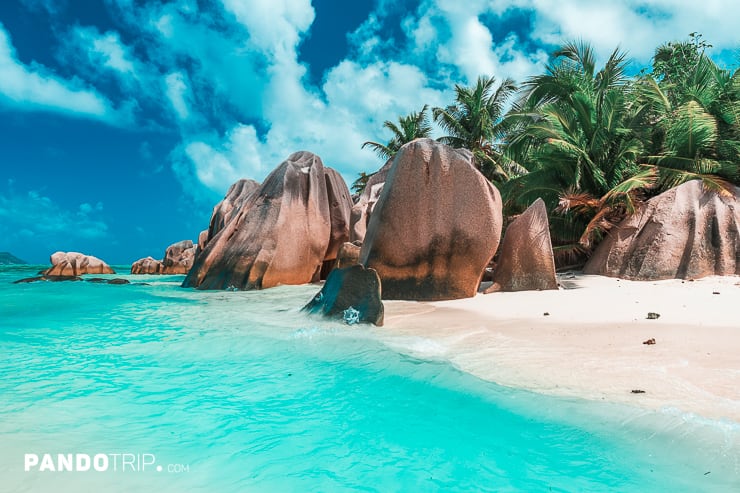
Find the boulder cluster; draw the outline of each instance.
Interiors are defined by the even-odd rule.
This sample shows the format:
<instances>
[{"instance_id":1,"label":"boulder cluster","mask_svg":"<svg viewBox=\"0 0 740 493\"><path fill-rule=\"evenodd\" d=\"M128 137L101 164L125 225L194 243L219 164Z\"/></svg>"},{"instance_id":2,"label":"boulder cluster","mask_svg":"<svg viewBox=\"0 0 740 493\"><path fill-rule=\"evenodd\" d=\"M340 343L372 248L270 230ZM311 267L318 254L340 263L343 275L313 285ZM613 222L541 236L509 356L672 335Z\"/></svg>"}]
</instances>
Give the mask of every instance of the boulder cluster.
<instances>
[{"instance_id":1,"label":"boulder cluster","mask_svg":"<svg viewBox=\"0 0 740 493\"><path fill-rule=\"evenodd\" d=\"M214 207L209 227L201 233L192 266L182 286L204 289L262 289L284 284L304 284L326 278L326 284L304 309L353 322L383 323L382 299L439 300L473 297L486 283L481 282L488 266L494 266L486 292L558 289L547 211L543 200L538 200L509 224L499 248L503 224L501 196L496 188L477 170L471 152L452 148L430 139L418 139L403 146L378 172L371 176L364 191L353 201L341 176L308 151L295 153L278 166L261 184L245 179L234 183L222 201ZM628 218L605 240L586 267L586 272L638 279L655 279L739 273L740 244L735 199L705 191L699 182L691 182L652 199L641 212ZM140 260L143 268L157 268L154 258Z\"/></svg>"},{"instance_id":2,"label":"boulder cluster","mask_svg":"<svg viewBox=\"0 0 740 493\"><path fill-rule=\"evenodd\" d=\"M319 157L306 151L295 153L277 167L262 184L242 179L231 187L222 201L214 207L209 227L201 233L193 265L182 286L203 289L262 289L284 284L303 284L328 278L323 290L306 309L330 315L358 309L360 321L382 322L382 299L443 300L475 296L486 267L497 252L503 226L501 194L477 169L471 152L452 148L430 139L419 139L406 145L372 177L354 204L344 181L333 169L324 166ZM521 232L512 235L510 250L519 254L536 243L544 247L526 258L550 255L542 261L544 274L525 272L528 282L498 282L501 290L557 288L551 249L547 235L547 222L538 205L534 222L523 215ZM508 275L518 279L522 262L514 259ZM153 259L142 259L151 264Z\"/></svg>"},{"instance_id":3,"label":"boulder cluster","mask_svg":"<svg viewBox=\"0 0 740 493\"><path fill-rule=\"evenodd\" d=\"M186 274L192 267L197 248L191 240L183 240L167 247L163 259L159 260L155 259L150 256L145 258L140 259L133 263L131 269L131 274Z\"/></svg>"}]
</instances>

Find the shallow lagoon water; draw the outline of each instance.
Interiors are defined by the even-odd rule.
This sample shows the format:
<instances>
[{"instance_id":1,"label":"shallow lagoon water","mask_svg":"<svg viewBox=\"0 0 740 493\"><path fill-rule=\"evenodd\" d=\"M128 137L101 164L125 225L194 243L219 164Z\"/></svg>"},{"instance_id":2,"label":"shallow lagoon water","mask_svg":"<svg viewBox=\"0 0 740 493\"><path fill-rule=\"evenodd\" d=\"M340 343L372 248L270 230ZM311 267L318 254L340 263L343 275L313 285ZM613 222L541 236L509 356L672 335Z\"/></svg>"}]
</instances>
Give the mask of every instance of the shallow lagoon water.
<instances>
[{"instance_id":1,"label":"shallow lagoon water","mask_svg":"<svg viewBox=\"0 0 740 493\"><path fill-rule=\"evenodd\" d=\"M282 287L260 292L199 292L178 287L182 276L122 276L150 285L108 285L79 282L10 285L12 280L33 275L38 268L2 267L0 279L0 491L266 491L736 491L740 490L739 425L713 422L677 413L656 413L610 404L543 396L482 381L439 361L418 359L386 347L375 331L304 316L298 309L318 290L314 286ZM64 472L23 472L25 453L151 454L163 470Z\"/></svg>"}]
</instances>

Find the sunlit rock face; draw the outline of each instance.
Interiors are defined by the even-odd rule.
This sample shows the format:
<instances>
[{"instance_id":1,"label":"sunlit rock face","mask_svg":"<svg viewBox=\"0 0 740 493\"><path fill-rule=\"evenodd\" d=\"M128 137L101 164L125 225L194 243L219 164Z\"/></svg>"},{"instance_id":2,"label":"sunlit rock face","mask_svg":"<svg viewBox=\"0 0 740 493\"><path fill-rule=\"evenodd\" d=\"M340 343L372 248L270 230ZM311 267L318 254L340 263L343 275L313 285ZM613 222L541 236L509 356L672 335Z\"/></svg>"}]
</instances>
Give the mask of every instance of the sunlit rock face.
<instances>
[{"instance_id":1,"label":"sunlit rock face","mask_svg":"<svg viewBox=\"0 0 740 493\"><path fill-rule=\"evenodd\" d=\"M166 250L165 255L162 261L163 266L162 271L163 274L186 274L192 266L197 246L190 240L183 240L169 246Z\"/></svg>"},{"instance_id":2,"label":"sunlit rock face","mask_svg":"<svg viewBox=\"0 0 740 493\"><path fill-rule=\"evenodd\" d=\"M740 189L735 187L733 196L722 196L715 192L705 190L700 181L694 180L667 191L649 200L641 210L626 218L617 226L611 230L584 268L585 273L635 280L691 279L714 275L740 275L740 210L737 199Z\"/></svg>"},{"instance_id":3,"label":"sunlit rock face","mask_svg":"<svg viewBox=\"0 0 740 493\"><path fill-rule=\"evenodd\" d=\"M349 192L341 177L332 170L324 167L320 158L309 152L297 152L280 164L250 196L207 244L198 256L183 285L203 289L262 289L284 284L304 284L318 279L324 262L335 258L339 247L349 236L348 212L351 208Z\"/></svg>"},{"instance_id":4,"label":"sunlit rock face","mask_svg":"<svg viewBox=\"0 0 740 493\"><path fill-rule=\"evenodd\" d=\"M492 286L486 290L486 293L501 291L546 290L558 289L553 252L549 228L549 224L546 207L542 199L538 199L523 213L511 222L506 231L499 251L498 262L494 271Z\"/></svg>"},{"instance_id":5,"label":"sunlit rock face","mask_svg":"<svg viewBox=\"0 0 740 493\"><path fill-rule=\"evenodd\" d=\"M114 274L115 272L111 267L99 258L77 252L64 252L58 251L51 255L50 259L52 266L41 274L47 276L77 276L85 274Z\"/></svg>"},{"instance_id":6,"label":"sunlit rock face","mask_svg":"<svg viewBox=\"0 0 740 493\"><path fill-rule=\"evenodd\" d=\"M145 258L140 259L134 262L131 267L131 274L162 274L163 265L161 260L154 259L154 258L150 256Z\"/></svg>"},{"instance_id":7,"label":"sunlit rock face","mask_svg":"<svg viewBox=\"0 0 740 493\"><path fill-rule=\"evenodd\" d=\"M383 299L438 300L471 297L475 295L485 268L495 253L499 243L502 225L502 206L499 191L473 166L472 155L469 151L454 149L430 139L418 139L400 148L388 172L383 189L371 215L360 254L360 264L377 271L381 279Z\"/></svg>"}]
</instances>

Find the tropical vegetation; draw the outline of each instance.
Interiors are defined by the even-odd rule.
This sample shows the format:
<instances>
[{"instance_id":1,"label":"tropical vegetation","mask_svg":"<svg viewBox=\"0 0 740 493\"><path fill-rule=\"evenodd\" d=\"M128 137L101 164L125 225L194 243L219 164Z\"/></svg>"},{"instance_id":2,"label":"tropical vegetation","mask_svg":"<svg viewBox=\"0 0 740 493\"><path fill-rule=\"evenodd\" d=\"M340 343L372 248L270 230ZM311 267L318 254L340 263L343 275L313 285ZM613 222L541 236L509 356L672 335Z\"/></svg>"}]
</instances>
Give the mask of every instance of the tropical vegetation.
<instances>
[{"instance_id":1,"label":"tropical vegetation","mask_svg":"<svg viewBox=\"0 0 740 493\"><path fill-rule=\"evenodd\" d=\"M627 56L617 48L599 68L593 48L585 42L569 42L554 52L543 73L517 84L508 78L497 84L495 77L481 77L471 86L455 85L455 99L448 107L430 109L439 130L439 142L472 151L475 166L502 191L506 215L515 216L541 196L548 208L556 260L560 265L582 261L610 228L652 196L690 180L700 179L705 187L721 194L732 194L740 180L740 70L722 68L705 53L711 46L695 32L687 40L663 44L657 48L650 68L630 76ZM384 126L393 133L389 143L366 142L382 159L389 159L406 143L418 137L429 137L435 133L425 108L400 119L398 125L386 120ZM353 187L359 193L369 176L363 173Z\"/></svg>"}]
</instances>

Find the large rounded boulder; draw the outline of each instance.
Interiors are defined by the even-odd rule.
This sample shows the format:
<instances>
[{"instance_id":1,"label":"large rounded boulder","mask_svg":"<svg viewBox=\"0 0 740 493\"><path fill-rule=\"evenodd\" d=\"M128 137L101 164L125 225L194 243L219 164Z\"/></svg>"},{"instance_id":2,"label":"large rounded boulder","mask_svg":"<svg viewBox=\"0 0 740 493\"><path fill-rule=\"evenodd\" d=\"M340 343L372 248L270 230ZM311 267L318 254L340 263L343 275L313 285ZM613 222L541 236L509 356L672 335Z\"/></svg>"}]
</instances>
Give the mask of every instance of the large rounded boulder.
<instances>
[{"instance_id":1,"label":"large rounded boulder","mask_svg":"<svg viewBox=\"0 0 740 493\"><path fill-rule=\"evenodd\" d=\"M169 246L166 250L165 255L162 261L162 274L186 274L192 267L197 247L191 240L183 240Z\"/></svg>"},{"instance_id":2,"label":"large rounded boulder","mask_svg":"<svg viewBox=\"0 0 740 493\"><path fill-rule=\"evenodd\" d=\"M405 145L398 151L388 172L383 189L371 215L360 254L360 264L377 271L382 283L383 299L439 300L471 297L475 295L486 266L495 253L500 239L502 224L502 206L499 191L474 167L472 155L469 151L452 148L430 139L418 139Z\"/></svg>"},{"instance_id":3,"label":"large rounded boulder","mask_svg":"<svg viewBox=\"0 0 740 493\"><path fill-rule=\"evenodd\" d=\"M64 252L58 251L51 255L50 259L52 266L41 274L45 276L79 276L85 274L115 274L115 271L107 264L99 258L77 252Z\"/></svg>"},{"instance_id":4,"label":"large rounded boulder","mask_svg":"<svg viewBox=\"0 0 740 493\"><path fill-rule=\"evenodd\" d=\"M140 259L134 262L131 267L131 274L145 274L149 275L154 274L162 274L163 266L162 261L153 258L150 256L145 258Z\"/></svg>"},{"instance_id":5,"label":"large rounded boulder","mask_svg":"<svg viewBox=\"0 0 740 493\"><path fill-rule=\"evenodd\" d=\"M284 284L304 284L318 278L323 264L332 253L335 257L341 238L348 238L348 223L342 228L340 218L344 211L350 211L349 192L343 193L339 175L324 166L319 157L309 152L296 152L273 171L224 226L204 247L182 285L204 289L262 289Z\"/></svg>"},{"instance_id":6,"label":"large rounded boulder","mask_svg":"<svg viewBox=\"0 0 740 493\"><path fill-rule=\"evenodd\" d=\"M486 293L501 291L550 290L558 289L553 252L549 228L549 224L546 207L542 199L538 199L523 213L511 222L506 231L500 248L498 261L493 274L493 284L487 289Z\"/></svg>"},{"instance_id":7,"label":"large rounded boulder","mask_svg":"<svg viewBox=\"0 0 740 493\"><path fill-rule=\"evenodd\" d=\"M698 179L681 185L650 199L641 210L626 218L617 226L611 230L584 268L585 273L635 280L690 279L713 275L740 275L740 211L737 200L740 189L735 187L733 196L726 196L705 189Z\"/></svg>"}]
</instances>

